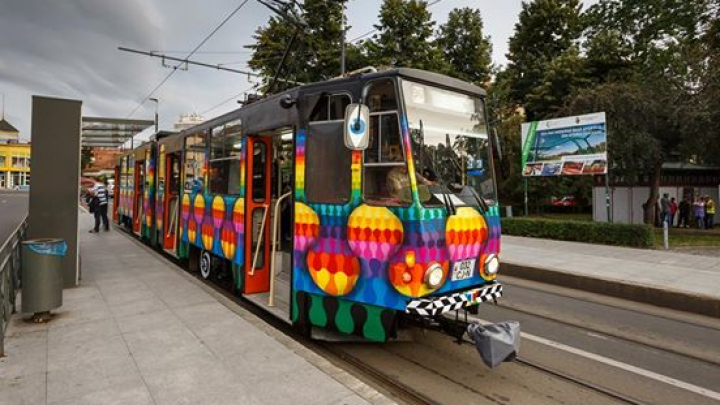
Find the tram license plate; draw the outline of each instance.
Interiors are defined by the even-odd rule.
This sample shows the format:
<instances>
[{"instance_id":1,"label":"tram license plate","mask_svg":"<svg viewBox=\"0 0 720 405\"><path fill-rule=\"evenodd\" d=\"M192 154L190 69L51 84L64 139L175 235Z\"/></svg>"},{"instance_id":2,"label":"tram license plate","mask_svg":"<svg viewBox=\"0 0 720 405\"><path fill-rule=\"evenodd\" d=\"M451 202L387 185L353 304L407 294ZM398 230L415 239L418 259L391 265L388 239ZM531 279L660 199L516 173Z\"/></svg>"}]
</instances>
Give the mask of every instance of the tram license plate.
<instances>
[{"instance_id":1,"label":"tram license plate","mask_svg":"<svg viewBox=\"0 0 720 405\"><path fill-rule=\"evenodd\" d=\"M451 281L455 281L464 280L472 277L475 267L476 259L469 259L460 261L454 263Z\"/></svg>"}]
</instances>

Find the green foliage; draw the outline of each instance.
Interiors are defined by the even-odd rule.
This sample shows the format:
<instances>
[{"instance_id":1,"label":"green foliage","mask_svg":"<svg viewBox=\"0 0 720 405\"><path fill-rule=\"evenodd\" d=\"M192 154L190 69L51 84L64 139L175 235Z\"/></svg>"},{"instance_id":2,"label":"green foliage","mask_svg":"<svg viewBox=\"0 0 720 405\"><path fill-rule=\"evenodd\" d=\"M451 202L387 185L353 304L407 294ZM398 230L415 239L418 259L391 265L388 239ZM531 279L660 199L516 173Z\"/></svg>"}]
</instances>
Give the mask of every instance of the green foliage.
<instances>
[{"instance_id":1,"label":"green foliage","mask_svg":"<svg viewBox=\"0 0 720 405\"><path fill-rule=\"evenodd\" d=\"M652 227L645 225L614 224L582 221L568 221L522 218L503 218L501 222L502 232L507 235L543 238L568 241L576 241L588 243L646 248L654 247L654 233Z\"/></svg>"},{"instance_id":2,"label":"green foliage","mask_svg":"<svg viewBox=\"0 0 720 405\"><path fill-rule=\"evenodd\" d=\"M299 33L290 50L280 77L291 80L307 83L325 80L340 75L341 35L341 21L344 4L342 1L306 0L301 14L308 24L308 30ZM283 54L295 31L295 27L286 21L272 16L267 25L257 29L253 37L255 43L246 47L254 51L248 65L254 70L269 78L275 75ZM347 70L357 69L368 64L366 59L357 47L349 43L346 47L347 56L346 61ZM278 83L276 91L295 86L291 84ZM269 79L263 81L268 84Z\"/></svg>"},{"instance_id":3,"label":"green foliage","mask_svg":"<svg viewBox=\"0 0 720 405\"><path fill-rule=\"evenodd\" d=\"M385 0L381 7L378 18L379 22L374 26L378 32L372 39L363 43L366 52L373 65L380 66L389 66L408 67L433 71L446 71L446 65L443 60L442 55L433 38L434 22L427 7L427 2L418 0Z\"/></svg>"},{"instance_id":4,"label":"green foliage","mask_svg":"<svg viewBox=\"0 0 720 405\"><path fill-rule=\"evenodd\" d=\"M527 117L532 120L543 117L542 112L536 112L524 105L534 93L536 99L545 98L546 94L538 94L548 90L552 93L552 84L565 79L558 76L568 72L567 67L574 63L571 48L576 47L583 29L583 22L579 0L536 0L531 2L523 2L522 10L515 28L515 34L510 38L508 59L510 63L507 68L510 81L511 99L526 108ZM557 67L549 77L547 71L550 63L563 55L566 60ZM538 88L546 83L543 89Z\"/></svg>"},{"instance_id":5,"label":"green foliage","mask_svg":"<svg viewBox=\"0 0 720 405\"><path fill-rule=\"evenodd\" d=\"M449 75L484 87L489 80L492 62L491 56L492 48L489 37L484 35L482 18L479 10L467 8L455 9L449 13L447 22L439 28L437 43L442 51L444 60L449 63L448 71Z\"/></svg>"}]
</instances>

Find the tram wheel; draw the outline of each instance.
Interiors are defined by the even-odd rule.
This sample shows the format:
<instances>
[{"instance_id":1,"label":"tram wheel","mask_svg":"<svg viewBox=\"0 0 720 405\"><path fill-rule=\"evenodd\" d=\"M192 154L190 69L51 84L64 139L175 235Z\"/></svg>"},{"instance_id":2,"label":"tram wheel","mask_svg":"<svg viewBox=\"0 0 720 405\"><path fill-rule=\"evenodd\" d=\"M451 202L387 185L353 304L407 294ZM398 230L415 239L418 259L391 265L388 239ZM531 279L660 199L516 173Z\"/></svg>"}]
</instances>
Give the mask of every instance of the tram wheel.
<instances>
[{"instance_id":1,"label":"tram wheel","mask_svg":"<svg viewBox=\"0 0 720 405\"><path fill-rule=\"evenodd\" d=\"M205 280L207 280L211 278L213 271L212 272L213 262L212 255L207 250L203 250L200 256L200 260L199 267L201 277Z\"/></svg>"}]
</instances>

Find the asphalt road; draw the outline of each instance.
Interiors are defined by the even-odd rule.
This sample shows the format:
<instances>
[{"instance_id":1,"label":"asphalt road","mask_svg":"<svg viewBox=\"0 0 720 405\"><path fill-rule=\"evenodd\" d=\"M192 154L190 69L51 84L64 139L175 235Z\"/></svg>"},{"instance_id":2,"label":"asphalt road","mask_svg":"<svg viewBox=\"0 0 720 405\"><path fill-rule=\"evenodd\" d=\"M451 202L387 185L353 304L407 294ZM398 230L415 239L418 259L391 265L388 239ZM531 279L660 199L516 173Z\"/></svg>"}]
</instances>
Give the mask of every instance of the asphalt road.
<instances>
[{"instance_id":1,"label":"asphalt road","mask_svg":"<svg viewBox=\"0 0 720 405\"><path fill-rule=\"evenodd\" d=\"M0 244L2 244L21 222L27 213L28 207L28 191L18 191L0 190Z\"/></svg>"},{"instance_id":2,"label":"asphalt road","mask_svg":"<svg viewBox=\"0 0 720 405\"><path fill-rule=\"evenodd\" d=\"M506 287L498 306L484 304L477 318L485 322L520 320L523 332L520 357L525 363L507 363L492 371L484 367L472 345L456 345L451 338L431 332L422 334L413 341L376 346L348 344L341 349L372 367L383 370L437 403L518 404L594 404L617 403L646 404L719 404L720 397L720 319L709 318L593 294L506 277L502 280Z\"/></svg>"}]
</instances>

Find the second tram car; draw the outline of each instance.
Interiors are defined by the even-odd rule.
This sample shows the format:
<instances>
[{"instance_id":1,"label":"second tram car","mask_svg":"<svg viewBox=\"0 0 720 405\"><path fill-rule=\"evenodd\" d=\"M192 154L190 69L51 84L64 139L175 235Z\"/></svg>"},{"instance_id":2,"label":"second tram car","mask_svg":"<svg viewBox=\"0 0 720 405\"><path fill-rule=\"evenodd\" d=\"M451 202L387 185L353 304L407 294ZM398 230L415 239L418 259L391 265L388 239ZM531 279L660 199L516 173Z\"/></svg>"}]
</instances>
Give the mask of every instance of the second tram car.
<instances>
[{"instance_id":1,"label":"second tram car","mask_svg":"<svg viewBox=\"0 0 720 405\"><path fill-rule=\"evenodd\" d=\"M496 279L499 266L500 221L483 89L443 75L412 69L398 68L305 85L277 94L176 134L159 133L155 139L122 156L116 169L117 203L113 218L147 243L185 261L204 278L223 278L232 283L233 290L303 330L326 329L375 341L395 339L405 318L437 324L449 311L477 309L477 304L501 297L502 286Z\"/></svg>"}]
</instances>

